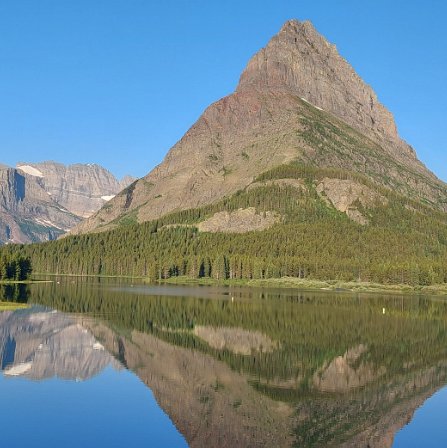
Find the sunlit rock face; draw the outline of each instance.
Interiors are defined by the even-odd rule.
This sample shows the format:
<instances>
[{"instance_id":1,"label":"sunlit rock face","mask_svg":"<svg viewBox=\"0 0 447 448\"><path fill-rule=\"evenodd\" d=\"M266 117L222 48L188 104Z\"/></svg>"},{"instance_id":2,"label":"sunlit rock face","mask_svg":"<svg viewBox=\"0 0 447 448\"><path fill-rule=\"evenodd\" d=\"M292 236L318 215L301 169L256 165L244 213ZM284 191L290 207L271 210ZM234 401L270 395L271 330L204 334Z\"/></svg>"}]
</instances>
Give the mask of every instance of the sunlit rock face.
<instances>
[{"instance_id":1,"label":"sunlit rock face","mask_svg":"<svg viewBox=\"0 0 447 448\"><path fill-rule=\"evenodd\" d=\"M49 196L41 184L41 177L32 176L12 168L0 168L0 243L24 243L38 241L45 241L54 239L78 223L80 218L59 205Z\"/></svg>"},{"instance_id":2,"label":"sunlit rock face","mask_svg":"<svg viewBox=\"0 0 447 448\"><path fill-rule=\"evenodd\" d=\"M128 176L119 181L107 170L98 165L87 165L79 164L66 166L55 162L45 162L41 163L19 163L15 169L0 164L0 244L40 242L54 239L68 231L82 220L95 212L135 179Z\"/></svg>"},{"instance_id":3,"label":"sunlit rock face","mask_svg":"<svg viewBox=\"0 0 447 448\"><path fill-rule=\"evenodd\" d=\"M120 365L89 332L73 319L61 313L33 309L22 311L0 313L0 369L5 376L14 377L19 376L39 380L55 377L72 380L85 380L99 374L106 366L110 365L119 370Z\"/></svg>"},{"instance_id":4,"label":"sunlit rock face","mask_svg":"<svg viewBox=\"0 0 447 448\"><path fill-rule=\"evenodd\" d=\"M80 164L66 165L51 161L38 163L20 163L16 166L18 170L32 176L39 178L43 188L54 201L75 215L84 218L88 217L102 207L106 202L110 200L119 192L135 180L128 175L120 181L111 173L100 165L94 164Z\"/></svg>"}]
</instances>

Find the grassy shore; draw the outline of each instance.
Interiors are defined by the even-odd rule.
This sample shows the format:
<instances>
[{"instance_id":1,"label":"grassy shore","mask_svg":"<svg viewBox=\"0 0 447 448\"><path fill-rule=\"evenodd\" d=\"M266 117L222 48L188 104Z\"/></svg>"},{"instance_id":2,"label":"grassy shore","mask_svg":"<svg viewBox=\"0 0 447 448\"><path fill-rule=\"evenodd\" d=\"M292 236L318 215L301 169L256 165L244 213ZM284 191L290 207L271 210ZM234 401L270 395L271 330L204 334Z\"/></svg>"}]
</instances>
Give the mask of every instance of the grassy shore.
<instances>
[{"instance_id":1,"label":"grassy shore","mask_svg":"<svg viewBox=\"0 0 447 448\"><path fill-rule=\"evenodd\" d=\"M290 288L306 290L315 290L359 292L397 293L414 294L437 295L447 295L447 284L427 285L385 284L366 282L349 282L337 280L327 280L301 279L294 277L289 277L262 279L233 279L217 280L213 278L193 278L185 276L172 277L162 280L155 280L142 276L87 275L73 274L52 274L46 273L36 275L60 277L79 277L121 279L125 279L139 281L149 284L197 285L206 286L235 286L254 287L277 288ZM25 282L15 282L20 283L52 282L52 280L29 280Z\"/></svg>"},{"instance_id":2,"label":"grassy shore","mask_svg":"<svg viewBox=\"0 0 447 448\"><path fill-rule=\"evenodd\" d=\"M399 293L434 294L447 295L447 284L424 286L419 285L391 284L381 284L365 282L346 282L335 280L324 281L289 277L265 279L239 280L240 279L224 280L217 280L210 278L200 278L198 279L186 277L172 277L163 281L160 283L185 285L212 285L235 286L261 287L280 288L292 288L310 290L344 291L359 292L386 292Z\"/></svg>"},{"instance_id":3,"label":"grassy shore","mask_svg":"<svg viewBox=\"0 0 447 448\"><path fill-rule=\"evenodd\" d=\"M53 281L49 280L37 280L30 279L26 280L0 280L0 285L5 285L24 284L45 283L50 283Z\"/></svg>"},{"instance_id":4,"label":"grassy shore","mask_svg":"<svg viewBox=\"0 0 447 448\"><path fill-rule=\"evenodd\" d=\"M11 311L19 309L23 309L28 307L28 305L11 302L4 302L0 301L0 312L5 311Z\"/></svg>"}]
</instances>

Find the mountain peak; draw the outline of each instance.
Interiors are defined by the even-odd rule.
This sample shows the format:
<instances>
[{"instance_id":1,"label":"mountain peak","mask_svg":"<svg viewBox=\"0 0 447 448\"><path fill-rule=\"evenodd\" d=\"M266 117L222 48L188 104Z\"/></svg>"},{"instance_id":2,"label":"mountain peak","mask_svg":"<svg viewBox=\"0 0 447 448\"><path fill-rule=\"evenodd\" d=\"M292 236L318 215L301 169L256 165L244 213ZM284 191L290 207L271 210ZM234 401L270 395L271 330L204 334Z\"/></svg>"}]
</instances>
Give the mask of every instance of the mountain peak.
<instances>
[{"instance_id":1,"label":"mountain peak","mask_svg":"<svg viewBox=\"0 0 447 448\"><path fill-rule=\"evenodd\" d=\"M300 33L307 33L311 34L315 33L318 34L316 29L310 20L300 21L296 19L291 19L286 21L280 29L280 33L289 33L293 34Z\"/></svg>"},{"instance_id":2,"label":"mountain peak","mask_svg":"<svg viewBox=\"0 0 447 448\"><path fill-rule=\"evenodd\" d=\"M445 187L417 158L412 148L399 138L392 115L379 102L374 92L355 72L348 62L339 55L336 48L317 32L312 23L289 20L262 50L253 56L242 74L236 91L210 105L199 119L170 150L161 164L144 177L119 194L105 207L75 228L72 233L84 233L96 229L106 230L128 222L142 222L159 218L171 212L208 205L252 185L255 179L269 170L295 162L307 165L348 170L368 177L379 184L413 197L421 198L434 204L444 203L446 192Z\"/></svg>"},{"instance_id":3,"label":"mountain peak","mask_svg":"<svg viewBox=\"0 0 447 448\"><path fill-rule=\"evenodd\" d=\"M254 89L259 90L276 90L287 91L338 117L376 140L401 143L392 114L379 102L376 93L360 77L346 60L338 52L336 46L330 43L318 32L310 21L289 20L282 27L278 34L273 37L266 46L251 59L241 76L237 91L241 92ZM406 148L407 156L413 157L411 149Z\"/></svg>"}]
</instances>

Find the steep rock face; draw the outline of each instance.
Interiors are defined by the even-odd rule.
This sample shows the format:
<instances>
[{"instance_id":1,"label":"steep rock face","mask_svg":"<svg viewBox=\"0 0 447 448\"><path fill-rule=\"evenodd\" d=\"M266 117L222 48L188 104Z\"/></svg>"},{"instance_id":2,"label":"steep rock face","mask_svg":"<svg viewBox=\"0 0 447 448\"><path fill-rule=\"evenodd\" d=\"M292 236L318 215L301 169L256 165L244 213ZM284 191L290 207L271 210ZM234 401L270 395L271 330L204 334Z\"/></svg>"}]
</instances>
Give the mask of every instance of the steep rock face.
<instances>
[{"instance_id":1,"label":"steep rock face","mask_svg":"<svg viewBox=\"0 0 447 448\"><path fill-rule=\"evenodd\" d=\"M301 23L293 20L286 23L278 34L248 64L234 93L212 104L169 152L163 162L145 177L134 183L89 219L74 229L73 233L107 230L121 224L121 220L141 222L157 218L170 212L209 204L248 185L261 173L273 167L294 161L320 167L335 167L354 171L365 175L378 184L415 199L430 203L435 208L446 210L447 192L446 185L437 179L417 158L412 148L399 138L392 115L381 105L372 89L363 82L353 69L322 36L318 34L309 22Z\"/></svg>"},{"instance_id":2,"label":"steep rock face","mask_svg":"<svg viewBox=\"0 0 447 448\"><path fill-rule=\"evenodd\" d=\"M0 165L0 243L25 243L52 240L63 234L80 222L82 218L91 215L134 179L128 176L119 183L112 174L98 165L76 165L66 166L53 162L45 162L37 164L21 163L16 169Z\"/></svg>"},{"instance_id":3,"label":"steep rock face","mask_svg":"<svg viewBox=\"0 0 447 448\"><path fill-rule=\"evenodd\" d=\"M389 151L403 163L410 164L416 169L425 169L417 160L414 150L399 139L393 116L379 101L375 92L357 74L349 63L339 55L336 48L317 32L309 20L302 23L292 19L286 23L277 35L272 38L268 45L253 57L241 77L237 91L261 90L282 90L290 92L304 99L317 107L333 114L370 137L391 145L385 145L384 149Z\"/></svg>"},{"instance_id":4,"label":"steep rock face","mask_svg":"<svg viewBox=\"0 0 447 448\"><path fill-rule=\"evenodd\" d=\"M75 164L67 166L53 161L48 161L44 162L32 164L28 163L19 163L16 168L29 175L40 178L42 186L47 193L51 196L53 200L74 214L82 218L88 217L100 208L106 202L111 199L120 191L136 179L127 176L120 182L106 169L96 164Z\"/></svg>"},{"instance_id":5,"label":"steep rock face","mask_svg":"<svg viewBox=\"0 0 447 448\"><path fill-rule=\"evenodd\" d=\"M24 243L34 241L42 241L54 239L78 223L81 219L60 206L48 196L36 177L26 175L12 168L0 169L0 244L9 242L18 243Z\"/></svg>"}]
</instances>

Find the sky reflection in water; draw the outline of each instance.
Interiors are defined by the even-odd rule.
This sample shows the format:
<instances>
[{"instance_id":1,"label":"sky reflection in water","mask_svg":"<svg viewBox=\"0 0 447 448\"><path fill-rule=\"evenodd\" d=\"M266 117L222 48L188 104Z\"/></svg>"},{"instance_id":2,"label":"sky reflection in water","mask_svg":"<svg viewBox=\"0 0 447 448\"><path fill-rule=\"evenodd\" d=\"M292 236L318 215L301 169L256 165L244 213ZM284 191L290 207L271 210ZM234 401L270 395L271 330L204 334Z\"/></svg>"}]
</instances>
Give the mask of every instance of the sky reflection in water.
<instances>
[{"instance_id":1,"label":"sky reflection in water","mask_svg":"<svg viewBox=\"0 0 447 448\"><path fill-rule=\"evenodd\" d=\"M76 448L83 447L129 447L140 446L163 447L184 447L188 445L168 417L158 405L151 392L134 374L125 370L119 371L108 367L95 377L81 382L51 378L44 381L34 381L22 378L7 378L0 374L0 394L2 402L1 421L1 432L2 446L22 448L28 446L47 448L52 447Z\"/></svg>"}]
</instances>

